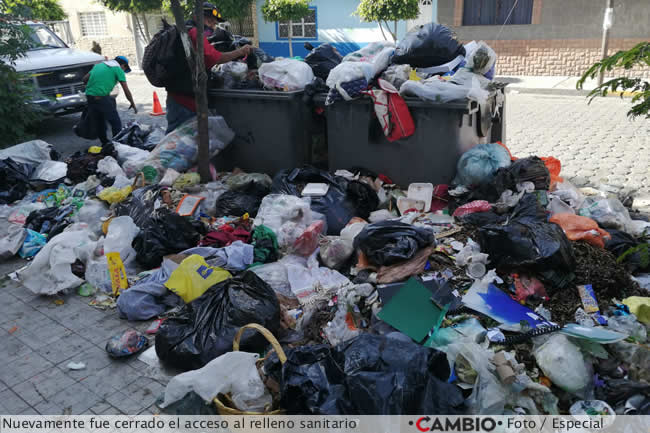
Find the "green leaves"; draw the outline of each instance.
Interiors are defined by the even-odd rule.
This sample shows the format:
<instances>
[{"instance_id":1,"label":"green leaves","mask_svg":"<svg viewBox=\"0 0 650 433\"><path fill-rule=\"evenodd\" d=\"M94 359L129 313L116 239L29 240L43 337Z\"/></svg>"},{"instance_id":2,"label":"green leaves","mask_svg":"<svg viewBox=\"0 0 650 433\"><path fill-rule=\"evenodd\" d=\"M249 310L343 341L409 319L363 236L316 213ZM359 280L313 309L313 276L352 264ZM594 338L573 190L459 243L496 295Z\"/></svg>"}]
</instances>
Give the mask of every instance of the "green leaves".
<instances>
[{"instance_id":1,"label":"green leaves","mask_svg":"<svg viewBox=\"0 0 650 433\"><path fill-rule=\"evenodd\" d=\"M57 0L3 0L3 6L4 12L11 15L27 19L50 21L64 20L66 18L66 14L60 5Z\"/></svg>"},{"instance_id":2,"label":"green leaves","mask_svg":"<svg viewBox=\"0 0 650 433\"><path fill-rule=\"evenodd\" d=\"M251 6L254 0L213 0L213 2L217 8L218 8L225 20L238 20L243 19L247 17L250 11Z\"/></svg>"},{"instance_id":3,"label":"green leaves","mask_svg":"<svg viewBox=\"0 0 650 433\"><path fill-rule=\"evenodd\" d=\"M634 104L627 115L632 118L641 117L650 118L650 83L637 78L619 77L606 82L594 89L588 94L589 102L598 96L606 96L611 92L630 92L635 93L631 101ZM577 89L582 89L586 80L595 78L601 73L606 73L611 71L615 68L621 68L627 70L631 69L635 66L640 65L650 66L650 42L641 42L631 49L626 51L620 51L613 55L601 61L596 63L586 71L577 83Z\"/></svg>"},{"instance_id":4,"label":"green leaves","mask_svg":"<svg viewBox=\"0 0 650 433\"><path fill-rule=\"evenodd\" d=\"M360 17L362 21L367 22L397 21L401 20L414 19L418 17L420 12L418 0L361 0L360 4L355 13Z\"/></svg>"},{"instance_id":5,"label":"green leaves","mask_svg":"<svg viewBox=\"0 0 650 433\"><path fill-rule=\"evenodd\" d=\"M133 13L151 12L161 10L163 6L163 0L100 0L102 4L113 11L117 11Z\"/></svg>"},{"instance_id":6,"label":"green leaves","mask_svg":"<svg viewBox=\"0 0 650 433\"><path fill-rule=\"evenodd\" d=\"M305 17L309 14L309 8L310 0L266 0L265 4L262 7L262 14L266 22L297 21Z\"/></svg>"},{"instance_id":7,"label":"green leaves","mask_svg":"<svg viewBox=\"0 0 650 433\"><path fill-rule=\"evenodd\" d=\"M26 140L30 138L29 127L41 119L43 113L39 107L31 103L34 90L32 84L31 78L16 72L13 67L4 64L0 64L0 100L3 102L0 105L0 148L18 143Z\"/></svg>"}]
</instances>

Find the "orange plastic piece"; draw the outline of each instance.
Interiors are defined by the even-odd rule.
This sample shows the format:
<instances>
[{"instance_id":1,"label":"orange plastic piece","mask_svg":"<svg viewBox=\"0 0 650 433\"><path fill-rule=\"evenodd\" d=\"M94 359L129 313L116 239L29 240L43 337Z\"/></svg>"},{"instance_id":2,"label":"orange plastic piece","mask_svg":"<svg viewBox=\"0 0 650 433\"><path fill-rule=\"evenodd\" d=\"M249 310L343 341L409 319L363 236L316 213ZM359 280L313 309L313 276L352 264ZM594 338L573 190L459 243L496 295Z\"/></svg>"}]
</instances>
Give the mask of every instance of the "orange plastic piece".
<instances>
[{"instance_id":1,"label":"orange plastic piece","mask_svg":"<svg viewBox=\"0 0 650 433\"><path fill-rule=\"evenodd\" d=\"M566 213L559 213L550 218L550 222L560 225L569 239L573 241L583 240L597 247L604 248L605 240L611 239L610 235L607 231L600 229L597 223L593 220L587 217Z\"/></svg>"},{"instance_id":2,"label":"orange plastic piece","mask_svg":"<svg viewBox=\"0 0 650 433\"><path fill-rule=\"evenodd\" d=\"M561 168L561 161L553 157L542 157L541 159L543 160L545 165L550 172L551 178L550 190L554 190L557 183L561 183L565 180L560 176Z\"/></svg>"}]
</instances>

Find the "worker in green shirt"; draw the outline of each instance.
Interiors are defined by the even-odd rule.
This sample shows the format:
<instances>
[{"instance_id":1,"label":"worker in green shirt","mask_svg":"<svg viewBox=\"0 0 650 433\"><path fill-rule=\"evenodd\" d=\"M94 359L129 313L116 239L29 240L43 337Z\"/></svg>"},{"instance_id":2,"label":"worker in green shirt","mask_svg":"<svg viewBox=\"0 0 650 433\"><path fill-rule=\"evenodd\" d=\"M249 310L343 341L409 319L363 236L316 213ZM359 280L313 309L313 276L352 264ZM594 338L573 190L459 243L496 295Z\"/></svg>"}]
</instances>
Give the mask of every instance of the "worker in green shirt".
<instances>
[{"instance_id":1,"label":"worker in green shirt","mask_svg":"<svg viewBox=\"0 0 650 433\"><path fill-rule=\"evenodd\" d=\"M137 109L127 84L125 74L131 71L127 57L119 56L112 60L96 64L84 78L86 85L86 92L89 116L95 126L98 137L104 147L109 147L105 151L111 154L112 150L111 142L107 139L106 128L106 122L111 125L113 137L123 129L114 99L109 95L118 82L122 87L126 96L130 103L130 107L137 113Z\"/></svg>"}]
</instances>

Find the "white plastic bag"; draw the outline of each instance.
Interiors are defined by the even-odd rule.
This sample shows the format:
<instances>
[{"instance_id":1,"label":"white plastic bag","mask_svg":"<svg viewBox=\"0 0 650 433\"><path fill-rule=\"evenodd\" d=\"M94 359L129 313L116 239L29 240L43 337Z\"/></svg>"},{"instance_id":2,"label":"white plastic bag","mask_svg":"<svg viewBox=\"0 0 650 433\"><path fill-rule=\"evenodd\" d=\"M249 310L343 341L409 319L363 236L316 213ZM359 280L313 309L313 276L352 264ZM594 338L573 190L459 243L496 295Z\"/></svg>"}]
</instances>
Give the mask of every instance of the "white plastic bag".
<instances>
[{"instance_id":1,"label":"white plastic bag","mask_svg":"<svg viewBox=\"0 0 650 433\"><path fill-rule=\"evenodd\" d=\"M147 160L142 163L134 164L134 166L129 165L130 171L140 165L140 169L148 166L156 169L158 181L163 176L165 171L170 168L182 173L188 171L198 160L198 123L196 119L191 119L164 137L152 152ZM234 138L234 133L228 126L223 117L219 116L208 117L209 133L209 154L211 158L224 149Z\"/></svg>"},{"instance_id":2,"label":"white plastic bag","mask_svg":"<svg viewBox=\"0 0 650 433\"><path fill-rule=\"evenodd\" d=\"M375 69L372 64L365 62L343 62L330 71L326 84L331 88L336 88L338 84L364 79L369 82L374 77Z\"/></svg>"},{"instance_id":3,"label":"white plastic bag","mask_svg":"<svg viewBox=\"0 0 650 433\"><path fill-rule=\"evenodd\" d=\"M229 74L237 80L241 81L245 80L248 71L248 67L246 63L238 61L233 61L223 64L219 65L217 69L221 72Z\"/></svg>"},{"instance_id":4,"label":"white plastic bag","mask_svg":"<svg viewBox=\"0 0 650 433\"><path fill-rule=\"evenodd\" d=\"M303 89L314 80L314 75L310 66L304 62L292 59L283 59L272 62L263 64L259 69L259 75L262 82L267 88L280 89L287 91L295 91Z\"/></svg>"},{"instance_id":5,"label":"white plastic bag","mask_svg":"<svg viewBox=\"0 0 650 433\"><path fill-rule=\"evenodd\" d=\"M76 231L61 233L50 240L36 256L31 264L26 268L18 272L21 283L35 294L53 295L63 290L77 287L85 281L72 274L71 265L77 260L87 263L90 259L97 243L92 241L89 232Z\"/></svg>"},{"instance_id":6,"label":"white plastic bag","mask_svg":"<svg viewBox=\"0 0 650 433\"><path fill-rule=\"evenodd\" d=\"M447 357L451 367L455 367L457 372L461 370L460 365L469 364L476 373L477 377L471 394L467 401L470 408L470 413L479 415L496 414L502 414L507 400L507 391L500 382L495 374L495 367L490 361L494 355L494 352L481 346L468 338L464 338L439 349L447 353Z\"/></svg>"},{"instance_id":7,"label":"white plastic bag","mask_svg":"<svg viewBox=\"0 0 650 433\"><path fill-rule=\"evenodd\" d=\"M272 194L267 196L263 199L255 219L255 227L263 225L273 230L277 237L280 248L285 248L290 246L304 233L307 228L313 221L313 216L310 206L310 198L301 198L289 195Z\"/></svg>"},{"instance_id":8,"label":"white plastic bag","mask_svg":"<svg viewBox=\"0 0 650 433\"><path fill-rule=\"evenodd\" d=\"M470 69L473 73L483 75L487 74L492 68L496 62L497 56L495 52L488 44L483 41L480 41L471 52L467 53L466 58L466 67Z\"/></svg>"},{"instance_id":9,"label":"white plastic bag","mask_svg":"<svg viewBox=\"0 0 650 433\"><path fill-rule=\"evenodd\" d=\"M97 171L106 175L114 178L120 176L126 176L126 175L116 160L112 156L108 156L98 162L97 167Z\"/></svg>"},{"instance_id":10,"label":"white plastic bag","mask_svg":"<svg viewBox=\"0 0 650 433\"><path fill-rule=\"evenodd\" d=\"M487 91L482 89L478 81L472 82L472 86L460 86L447 81L441 80L437 77L418 82L410 80L404 83L399 91L402 96L416 96L421 99L436 102L445 103L450 101L467 99L474 100L480 103L485 103L489 95Z\"/></svg>"},{"instance_id":11,"label":"white plastic bag","mask_svg":"<svg viewBox=\"0 0 650 433\"><path fill-rule=\"evenodd\" d=\"M98 236L102 236L102 226L104 221L100 220L108 214L108 208L104 202L99 200L87 199L81 208L73 218L73 221L79 223L84 223L88 224L90 231Z\"/></svg>"},{"instance_id":12,"label":"white plastic bag","mask_svg":"<svg viewBox=\"0 0 650 433\"><path fill-rule=\"evenodd\" d=\"M328 236L321 241L320 246L320 252L319 254L322 261L325 266L332 269L336 269L343 265L352 255L354 251L353 241L334 236Z\"/></svg>"},{"instance_id":13,"label":"white plastic bag","mask_svg":"<svg viewBox=\"0 0 650 433\"><path fill-rule=\"evenodd\" d=\"M27 234L25 229L19 225L5 222L7 221L3 219L0 225L0 261L11 258L11 257L15 256L22 246Z\"/></svg>"},{"instance_id":14,"label":"white plastic bag","mask_svg":"<svg viewBox=\"0 0 650 433\"><path fill-rule=\"evenodd\" d=\"M236 351L227 353L211 361L201 369L186 372L172 378L165 389L164 400L160 407L164 408L186 396L191 391L196 392L205 402L211 402L219 393L230 394L234 404L239 410L262 412L266 406L272 404L272 398L261 379L256 366L258 355L244 352Z\"/></svg>"},{"instance_id":15,"label":"white plastic bag","mask_svg":"<svg viewBox=\"0 0 650 433\"><path fill-rule=\"evenodd\" d=\"M135 270L136 251L131 246L135 237L136 237L140 230L135 224L133 220L130 216L121 216L111 220L108 230L106 238L104 242L104 253L118 252L122 261L127 270Z\"/></svg>"},{"instance_id":16,"label":"white plastic bag","mask_svg":"<svg viewBox=\"0 0 650 433\"><path fill-rule=\"evenodd\" d=\"M0 150L0 161L9 158L18 163L27 164L39 164L45 161L50 161L51 159L50 153L52 149L52 145L42 140L33 140Z\"/></svg>"},{"instance_id":17,"label":"white plastic bag","mask_svg":"<svg viewBox=\"0 0 650 433\"><path fill-rule=\"evenodd\" d=\"M592 384L592 373L589 369L581 352L579 347L573 343L564 335L559 333L555 333L550 336L548 340L533 352L537 363L540 368L549 379L558 387L568 392L576 395L582 398L586 398Z\"/></svg>"},{"instance_id":18,"label":"white plastic bag","mask_svg":"<svg viewBox=\"0 0 650 433\"><path fill-rule=\"evenodd\" d=\"M46 182L52 182L66 178L68 166L65 162L55 161L44 161L38 165L30 177L31 180L34 180Z\"/></svg>"},{"instance_id":19,"label":"white plastic bag","mask_svg":"<svg viewBox=\"0 0 650 433\"><path fill-rule=\"evenodd\" d=\"M626 231L627 227L631 224L631 219L628 211L618 199L612 198L588 197L584 202L579 211L579 215L588 217L596 221L602 228L609 228Z\"/></svg>"},{"instance_id":20,"label":"white plastic bag","mask_svg":"<svg viewBox=\"0 0 650 433\"><path fill-rule=\"evenodd\" d=\"M123 165L126 161L135 162L140 161L144 161L149 158L150 152L145 150L123 144L119 144L115 143L115 149L118 155L117 158L119 163Z\"/></svg>"}]
</instances>

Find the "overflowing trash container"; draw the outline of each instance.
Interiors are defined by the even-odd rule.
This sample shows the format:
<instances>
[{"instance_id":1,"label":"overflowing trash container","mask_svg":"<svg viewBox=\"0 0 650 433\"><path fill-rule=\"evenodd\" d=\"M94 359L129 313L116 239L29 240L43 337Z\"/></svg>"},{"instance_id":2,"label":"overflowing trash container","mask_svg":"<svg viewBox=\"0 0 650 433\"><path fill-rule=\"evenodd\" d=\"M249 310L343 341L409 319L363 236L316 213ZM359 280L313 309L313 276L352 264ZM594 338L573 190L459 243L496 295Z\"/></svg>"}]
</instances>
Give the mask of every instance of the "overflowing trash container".
<instances>
[{"instance_id":1,"label":"overflowing trash container","mask_svg":"<svg viewBox=\"0 0 650 433\"><path fill-rule=\"evenodd\" d=\"M422 101L416 98L404 98L414 121L415 130L413 135L393 142L389 141L383 133L375 115L372 101L364 99L331 105L326 109L328 145L328 160L330 168L344 168L362 166L378 173L386 173L395 182L405 185L415 182L448 183L455 177L457 161L462 154L481 142L503 140L503 117L501 108L497 104L496 91L483 106L469 100L440 103Z\"/></svg>"}]
</instances>

